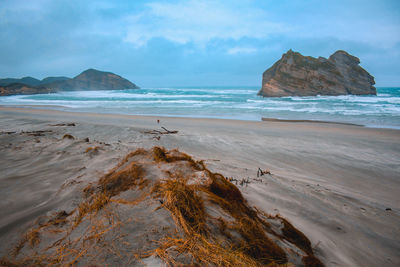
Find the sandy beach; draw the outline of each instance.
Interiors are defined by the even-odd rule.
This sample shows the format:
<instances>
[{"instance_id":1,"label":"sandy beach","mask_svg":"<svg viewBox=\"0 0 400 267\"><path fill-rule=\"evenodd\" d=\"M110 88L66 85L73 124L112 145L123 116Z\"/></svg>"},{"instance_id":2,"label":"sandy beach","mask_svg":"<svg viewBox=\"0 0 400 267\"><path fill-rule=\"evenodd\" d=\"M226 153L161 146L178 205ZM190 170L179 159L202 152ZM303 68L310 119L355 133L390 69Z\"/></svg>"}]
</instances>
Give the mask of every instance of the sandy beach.
<instances>
[{"instance_id":1,"label":"sandy beach","mask_svg":"<svg viewBox=\"0 0 400 267\"><path fill-rule=\"evenodd\" d=\"M400 266L400 130L367 128L361 126L311 122L251 121L138 116L64 112L52 110L9 107L0 107L0 219L0 256L4 256L21 235L40 217L57 210L70 210L82 196L80 189L112 169L126 154L139 148L149 149L156 146L172 149L176 148L198 160L202 160L210 170L237 179L248 178L250 183L238 187L249 204L269 214L279 214L287 219L310 239L315 255L327 266ZM258 168L271 171L271 175L257 176ZM154 130L163 132L163 127L178 134L157 134ZM95 148L97 153L88 153L88 148ZM75 139L62 138L67 134Z\"/></svg>"}]
</instances>

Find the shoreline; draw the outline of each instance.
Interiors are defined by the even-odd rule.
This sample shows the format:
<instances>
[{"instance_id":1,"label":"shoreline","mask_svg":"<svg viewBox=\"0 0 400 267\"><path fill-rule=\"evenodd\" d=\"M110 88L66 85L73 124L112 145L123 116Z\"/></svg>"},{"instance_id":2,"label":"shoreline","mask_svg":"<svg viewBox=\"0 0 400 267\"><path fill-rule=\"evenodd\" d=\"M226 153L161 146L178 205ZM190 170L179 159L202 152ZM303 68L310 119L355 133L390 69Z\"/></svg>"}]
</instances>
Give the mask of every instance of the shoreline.
<instances>
[{"instance_id":1,"label":"shoreline","mask_svg":"<svg viewBox=\"0 0 400 267\"><path fill-rule=\"evenodd\" d=\"M355 123L335 121L318 120L298 119L282 119L266 117L261 116L259 120L240 119L217 117L198 117L171 115L138 115L134 114L114 113L98 113L92 112L51 109L54 108L67 108L69 107L54 105L0 105L0 110L8 110L13 111L23 110L30 111L34 110L45 111L53 111L69 113L76 114L94 114L108 116L106 115L119 116L130 116L134 117L155 118L191 119L198 120L221 120L251 122L260 122L287 123L305 123L328 124L343 125L354 126L372 129L387 129L400 131L400 127L394 126L370 125L364 125ZM50 107L52 108L45 108Z\"/></svg>"},{"instance_id":2,"label":"shoreline","mask_svg":"<svg viewBox=\"0 0 400 267\"><path fill-rule=\"evenodd\" d=\"M400 264L399 248L400 198L398 193L400 189L400 130L371 128L331 123L270 121L246 121L222 119L212 119L67 112L58 110L0 107L0 165L7 167L0 169L0 192L3 196L0 206L0 256L6 252L7 245L15 241L21 231L28 229L37 218L55 210L70 210L82 194L82 189L112 169L126 154L139 148L150 149L155 146L171 149L177 148L199 160L203 160L210 170L237 179L249 177L252 182L239 188L248 203L271 215L281 214L309 238L317 256L328 266L395 266ZM256 176L258 168L270 170L271 174L261 178ZM161 127L178 132L173 134L158 134L157 131L163 131ZM85 153L90 148L98 147L96 154ZM64 135L70 135L75 139L64 139Z\"/></svg>"},{"instance_id":3,"label":"shoreline","mask_svg":"<svg viewBox=\"0 0 400 267\"><path fill-rule=\"evenodd\" d=\"M327 123L345 125L357 126L361 127L374 128L372 127L368 127L364 125L351 123L341 122L330 121L316 120L300 120L282 119L270 118L262 117L261 119L262 121L273 122L279 122L298 123Z\"/></svg>"}]
</instances>

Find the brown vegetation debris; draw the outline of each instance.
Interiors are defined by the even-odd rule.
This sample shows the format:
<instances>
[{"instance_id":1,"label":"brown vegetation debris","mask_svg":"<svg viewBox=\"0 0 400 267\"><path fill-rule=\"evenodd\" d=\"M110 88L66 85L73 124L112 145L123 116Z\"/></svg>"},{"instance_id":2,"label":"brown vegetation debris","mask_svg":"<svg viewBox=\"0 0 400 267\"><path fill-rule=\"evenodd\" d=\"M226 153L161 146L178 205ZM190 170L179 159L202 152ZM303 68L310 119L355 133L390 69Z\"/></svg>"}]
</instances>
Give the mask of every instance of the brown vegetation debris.
<instances>
[{"instance_id":1,"label":"brown vegetation debris","mask_svg":"<svg viewBox=\"0 0 400 267\"><path fill-rule=\"evenodd\" d=\"M154 197L163 199L163 206L170 211L176 224L182 228L186 234L190 234L194 232L199 233L206 233L207 229L205 223L205 214L203 200L198 194L196 188L197 185L188 185L186 180L181 176L176 178L164 180L156 184L152 190Z\"/></svg>"},{"instance_id":2,"label":"brown vegetation debris","mask_svg":"<svg viewBox=\"0 0 400 267\"><path fill-rule=\"evenodd\" d=\"M282 234L284 238L297 246L309 255L313 255L312 246L311 248L311 243L309 240L302 232L297 229L290 223L284 218L278 215L277 218L279 218L282 222L283 223Z\"/></svg>"},{"instance_id":3,"label":"brown vegetation debris","mask_svg":"<svg viewBox=\"0 0 400 267\"><path fill-rule=\"evenodd\" d=\"M158 162L171 163L179 161L185 161L189 163L192 168L197 171L201 171L205 170L205 168L204 161L195 161L192 157L185 153L179 151L179 150L175 149L168 151L164 148L155 146L152 150L154 161Z\"/></svg>"},{"instance_id":4,"label":"brown vegetation debris","mask_svg":"<svg viewBox=\"0 0 400 267\"><path fill-rule=\"evenodd\" d=\"M138 149L124 157L117 166L96 181L89 184L83 189L84 195L81 201L71 213L60 211L51 219L28 232L16 250L15 258L11 260L1 259L0 263L6 266L25 265L55 265L104 264L104 259L119 265L129 265L133 262L140 262L141 257L157 256L170 266L287 266L289 249L281 247L275 240L283 240L304 251L305 256L294 254L292 256L302 260L305 266L324 266L319 260L314 257L310 242L305 235L295 228L285 219L279 216L271 216L249 206L238 188L221 174L211 172L202 161L195 161L191 156L177 150L167 150L162 147L154 147L150 150ZM131 215L126 220L121 220L120 215L124 212L140 212L137 216L154 216L158 219L160 209L164 209L163 218L170 221L162 227L155 225L144 233L139 234L131 229L147 229L141 225L137 225ZM43 250L38 245L42 239L53 237L48 234L44 236L44 231L53 233L54 239L49 247ZM275 232L268 220L274 220L282 225L282 235ZM129 243L133 240L147 245L139 250ZM194 179L199 173L208 181L204 183ZM20 249L24 249L25 258L17 257ZM62 235L57 231L51 232L49 227L63 230ZM175 232L170 227L171 223L175 223ZM159 208L153 209L158 203L162 203ZM26 254L27 249L33 253ZM122 198L128 196L129 200Z\"/></svg>"},{"instance_id":5,"label":"brown vegetation debris","mask_svg":"<svg viewBox=\"0 0 400 267\"><path fill-rule=\"evenodd\" d=\"M255 211L248 207L238 188L228 181L223 175L211 172L201 164L212 182L206 187L194 184L188 185L187 180L183 175L179 174L172 178L162 181L154 188L155 196L163 198L163 206L169 210L178 226L183 230L185 238L171 237L160 247L173 247L180 253L189 253L195 262L200 264L222 266L247 265L254 266L273 263L282 264L288 262L284 251L266 236L263 224L260 223ZM206 222L209 216L204 209L204 200L197 192L199 191L207 194L213 203L217 204L224 208L236 220L233 224L224 221L221 217L217 219L219 223L219 229L222 235L227 236L229 240L231 237L226 228L236 231L242 239L226 241L224 246L215 239L212 232L207 226ZM195 161L187 154L176 155L172 157L163 148L155 147L153 150L155 162L172 162L176 160L186 161L190 163ZM164 250L156 250L159 256L172 265L176 263ZM215 255L216 250L221 254Z\"/></svg>"},{"instance_id":6,"label":"brown vegetation debris","mask_svg":"<svg viewBox=\"0 0 400 267\"><path fill-rule=\"evenodd\" d=\"M241 249L248 255L260 262L264 264L268 264L272 262L278 263L282 264L287 262L287 257L285 251L281 248L269 238L265 235L265 230L259 220L248 217L244 217L236 224L236 228L244 239L241 243Z\"/></svg>"},{"instance_id":7,"label":"brown vegetation debris","mask_svg":"<svg viewBox=\"0 0 400 267\"><path fill-rule=\"evenodd\" d=\"M137 165L134 161L120 170L113 171L107 174L99 180L98 184L100 187L101 191L105 192L108 196L114 196L120 193L129 189L134 186L141 186L147 183L144 177L144 169L139 165Z\"/></svg>"},{"instance_id":8,"label":"brown vegetation debris","mask_svg":"<svg viewBox=\"0 0 400 267\"><path fill-rule=\"evenodd\" d=\"M40 228L33 228L35 229L31 229L26 235L26 239L28 243L29 243L32 248L39 244L40 242L40 233L39 235Z\"/></svg>"},{"instance_id":9,"label":"brown vegetation debris","mask_svg":"<svg viewBox=\"0 0 400 267\"><path fill-rule=\"evenodd\" d=\"M67 217L72 213L68 213L64 210L57 213L56 212L56 216L48 221L48 224L55 225L62 225L66 223Z\"/></svg>"},{"instance_id":10,"label":"brown vegetation debris","mask_svg":"<svg viewBox=\"0 0 400 267\"><path fill-rule=\"evenodd\" d=\"M65 134L62 139L67 139L74 140L75 139L72 135L68 134Z\"/></svg>"},{"instance_id":11,"label":"brown vegetation debris","mask_svg":"<svg viewBox=\"0 0 400 267\"><path fill-rule=\"evenodd\" d=\"M308 256L303 257L302 261L305 267L323 267L325 266L319 259L312 255L308 255Z\"/></svg>"},{"instance_id":12,"label":"brown vegetation debris","mask_svg":"<svg viewBox=\"0 0 400 267\"><path fill-rule=\"evenodd\" d=\"M100 210L109 202L110 198L107 194L103 193L96 193L88 200L80 203L79 207L78 208L78 214L75 218L74 226L77 226L87 214L95 212L96 213Z\"/></svg>"},{"instance_id":13,"label":"brown vegetation debris","mask_svg":"<svg viewBox=\"0 0 400 267\"><path fill-rule=\"evenodd\" d=\"M90 153L88 152L92 153L96 153L98 152L100 148L99 146L94 146L96 147L88 147L85 151L85 153Z\"/></svg>"}]
</instances>

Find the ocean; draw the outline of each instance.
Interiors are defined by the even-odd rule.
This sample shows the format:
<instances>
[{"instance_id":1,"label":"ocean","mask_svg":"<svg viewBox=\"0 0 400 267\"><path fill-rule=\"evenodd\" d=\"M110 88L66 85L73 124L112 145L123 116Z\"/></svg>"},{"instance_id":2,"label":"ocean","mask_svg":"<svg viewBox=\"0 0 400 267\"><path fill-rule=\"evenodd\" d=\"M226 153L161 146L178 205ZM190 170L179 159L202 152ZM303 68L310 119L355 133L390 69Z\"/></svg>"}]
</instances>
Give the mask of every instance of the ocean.
<instances>
[{"instance_id":1,"label":"ocean","mask_svg":"<svg viewBox=\"0 0 400 267\"><path fill-rule=\"evenodd\" d=\"M58 110L78 112L112 113L123 114L185 117L218 118L244 120L259 120L263 117L269 118L299 120L318 120L359 124L369 127L390 128L400 129L400 88L377 88L378 96L356 96L352 95L334 96L263 98L256 95L260 87L184 87L162 88L143 88L138 90L90 91L63 92L51 94L4 96L0 98L0 105L26 105Z\"/></svg>"}]
</instances>

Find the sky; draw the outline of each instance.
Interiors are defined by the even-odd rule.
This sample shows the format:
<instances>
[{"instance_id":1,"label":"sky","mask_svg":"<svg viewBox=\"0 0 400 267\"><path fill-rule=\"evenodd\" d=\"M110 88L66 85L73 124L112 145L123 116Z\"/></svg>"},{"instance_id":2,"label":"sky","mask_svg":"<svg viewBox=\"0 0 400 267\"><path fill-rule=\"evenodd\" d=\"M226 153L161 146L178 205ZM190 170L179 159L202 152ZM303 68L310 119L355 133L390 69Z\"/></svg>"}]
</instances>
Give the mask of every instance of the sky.
<instances>
[{"instance_id":1,"label":"sky","mask_svg":"<svg viewBox=\"0 0 400 267\"><path fill-rule=\"evenodd\" d=\"M84 70L90 68L114 72L143 87L196 86L261 86L262 73L290 49L306 55L328 57L337 50L344 50L360 58L362 67L375 77L377 86L400 86L400 0L257 0L153 1L131 0L97 1L65 0L0 0L0 78L31 76L41 79L48 76L63 76L74 77Z\"/></svg>"}]
</instances>

